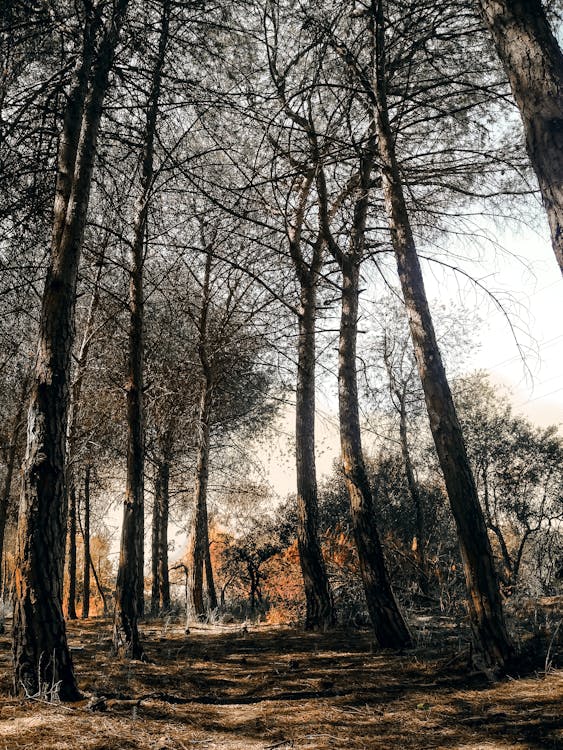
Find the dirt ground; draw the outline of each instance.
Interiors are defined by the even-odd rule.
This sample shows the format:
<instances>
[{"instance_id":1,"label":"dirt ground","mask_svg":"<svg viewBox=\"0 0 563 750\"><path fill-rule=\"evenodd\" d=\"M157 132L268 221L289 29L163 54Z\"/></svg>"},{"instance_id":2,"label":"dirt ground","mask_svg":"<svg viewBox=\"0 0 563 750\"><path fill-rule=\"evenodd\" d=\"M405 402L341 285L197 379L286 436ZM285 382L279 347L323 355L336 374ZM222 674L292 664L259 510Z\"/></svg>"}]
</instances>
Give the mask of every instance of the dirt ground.
<instances>
[{"instance_id":1,"label":"dirt ground","mask_svg":"<svg viewBox=\"0 0 563 750\"><path fill-rule=\"evenodd\" d=\"M292 748L327 750L370 748L442 748L450 750L537 749L563 749L563 671L546 668L493 683L468 670L466 642L455 624L443 618L418 617L413 624L418 647L403 653L377 651L369 631L339 631L328 634L308 634L282 627L201 626L186 635L180 625L156 621L142 627L149 662L121 662L111 657L109 649L110 622L99 619L69 624L69 638L82 691L99 698L93 711L91 698L76 704L50 704L14 699L10 694L11 667L8 634L0 637L0 750L22 749L107 750L119 749L172 750L227 748L231 750L268 750Z\"/></svg>"}]
</instances>

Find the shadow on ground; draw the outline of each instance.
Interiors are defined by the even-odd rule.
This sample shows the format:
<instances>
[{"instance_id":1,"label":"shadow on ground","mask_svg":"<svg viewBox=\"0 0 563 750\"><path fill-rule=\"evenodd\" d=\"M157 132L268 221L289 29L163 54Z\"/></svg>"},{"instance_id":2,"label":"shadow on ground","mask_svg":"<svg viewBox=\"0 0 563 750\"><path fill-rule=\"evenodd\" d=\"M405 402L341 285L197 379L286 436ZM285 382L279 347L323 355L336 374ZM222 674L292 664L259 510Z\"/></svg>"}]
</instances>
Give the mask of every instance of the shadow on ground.
<instances>
[{"instance_id":1,"label":"shadow on ground","mask_svg":"<svg viewBox=\"0 0 563 750\"><path fill-rule=\"evenodd\" d=\"M114 660L109 651L109 622L98 620L69 624L69 636L82 691L103 698L97 711L90 711L87 701L63 706L19 701L9 696L9 637L0 638L1 677L0 682L0 749L20 748L105 750L135 748L142 750L184 750L190 748L268 749L293 747L323 750L371 748L443 748L465 750L516 748L563 750L563 673L556 671L492 683L481 675L469 672L466 645L455 626L444 619L421 618L416 625L418 648L400 653L377 650L369 632L339 631L327 634L308 634L284 628L201 627L186 635L181 628L154 621L143 629L149 663Z\"/></svg>"}]
</instances>

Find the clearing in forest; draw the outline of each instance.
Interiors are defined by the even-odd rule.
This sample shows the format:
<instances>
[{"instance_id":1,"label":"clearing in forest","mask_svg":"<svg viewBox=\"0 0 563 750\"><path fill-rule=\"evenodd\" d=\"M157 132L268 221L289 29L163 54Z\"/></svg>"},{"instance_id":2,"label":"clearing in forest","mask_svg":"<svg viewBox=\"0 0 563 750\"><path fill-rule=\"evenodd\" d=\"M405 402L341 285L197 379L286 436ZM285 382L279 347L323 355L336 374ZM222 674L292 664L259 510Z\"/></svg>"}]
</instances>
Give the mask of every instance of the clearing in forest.
<instances>
[{"instance_id":1,"label":"clearing in forest","mask_svg":"<svg viewBox=\"0 0 563 750\"><path fill-rule=\"evenodd\" d=\"M83 750L174 750L223 748L244 750L370 748L440 748L470 750L563 748L563 672L550 670L492 684L479 674L468 674L465 640L446 619L419 622L417 648L401 653L376 650L369 631L340 630L328 634L306 633L283 627L200 626L186 635L181 626L158 621L142 628L149 663L118 661L110 656L110 622L103 620L69 623L69 636L81 689L91 697L77 704L49 704L10 697L10 636L1 636L0 749Z\"/></svg>"}]
</instances>

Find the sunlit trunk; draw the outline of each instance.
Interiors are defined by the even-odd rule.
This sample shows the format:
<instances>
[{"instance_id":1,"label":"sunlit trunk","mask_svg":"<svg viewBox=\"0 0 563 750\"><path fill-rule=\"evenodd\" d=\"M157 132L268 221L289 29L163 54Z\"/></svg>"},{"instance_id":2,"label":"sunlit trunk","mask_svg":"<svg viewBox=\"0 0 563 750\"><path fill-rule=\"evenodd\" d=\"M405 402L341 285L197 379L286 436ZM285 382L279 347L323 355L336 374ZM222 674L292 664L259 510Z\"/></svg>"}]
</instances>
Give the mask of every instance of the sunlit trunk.
<instances>
[{"instance_id":1,"label":"sunlit trunk","mask_svg":"<svg viewBox=\"0 0 563 750\"><path fill-rule=\"evenodd\" d=\"M376 511L364 462L361 438L357 387L356 354L359 284L359 263L345 257L342 263L342 308L340 328L338 373L341 451L343 468L350 500L352 522L366 601L377 640L382 648L398 648L410 646L411 641L410 633L399 609L391 587L376 523Z\"/></svg>"},{"instance_id":2,"label":"sunlit trunk","mask_svg":"<svg viewBox=\"0 0 563 750\"><path fill-rule=\"evenodd\" d=\"M325 629L334 626L336 620L332 595L319 540L318 521L318 505L315 456L315 339L316 317L316 279L308 284L301 283L301 304L299 314L298 362L296 392L296 453L298 521L297 532L299 555L306 599L306 629Z\"/></svg>"},{"instance_id":3,"label":"sunlit trunk","mask_svg":"<svg viewBox=\"0 0 563 750\"><path fill-rule=\"evenodd\" d=\"M143 655L138 629L138 620L144 609L144 422L143 412L144 312L143 274L145 242L148 218L148 211L154 173L154 149L159 111L159 101L169 28L169 1L162 5L161 25L158 51L152 72L150 91L147 105L141 168L140 192L136 202L131 253L129 296L128 368L126 386L128 435L127 444L127 471L120 554L114 612L113 645L114 652L136 658Z\"/></svg>"},{"instance_id":4,"label":"sunlit trunk","mask_svg":"<svg viewBox=\"0 0 563 750\"><path fill-rule=\"evenodd\" d=\"M470 620L477 648L489 667L503 667L513 653L513 647L507 634L491 549L474 479L469 463L461 429L437 343L411 227L395 152L395 144L387 110L383 2L372 2L373 22L376 26L377 71L376 80L376 99L377 143L382 169L384 200L401 286L409 320L414 349L425 397L431 429L457 529L467 588Z\"/></svg>"},{"instance_id":5,"label":"sunlit trunk","mask_svg":"<svg viewBox=\"0 0 563 750\"><path fill-rule=\"evenodd\" d=\"M96 60L92 68L94 41L89 31L91 19L87 22L82 60L67 100L64 125L60 143L50 260L43 294L39 328L39 344L28 415L28 441L24 465L17 540L13 634L14 656L14 688L17 693L72 700L79 696L66 637L62 606L64 545L67 517L65 482L65 444L69 398L70 363L74 332L74 316L77 275L87 211L99 123L116 45L128 0L119 0L114 7L113 18L96 50Z\"/></svg>"}]
</instances>

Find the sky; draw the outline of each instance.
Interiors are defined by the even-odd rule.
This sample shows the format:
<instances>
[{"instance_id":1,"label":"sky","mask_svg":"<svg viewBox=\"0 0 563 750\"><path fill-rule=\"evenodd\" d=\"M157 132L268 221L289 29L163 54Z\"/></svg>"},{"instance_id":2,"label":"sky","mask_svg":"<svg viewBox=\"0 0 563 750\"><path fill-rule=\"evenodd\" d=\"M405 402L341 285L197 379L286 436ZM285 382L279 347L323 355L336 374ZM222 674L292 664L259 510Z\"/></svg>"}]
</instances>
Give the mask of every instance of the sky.
<instances>
[{"instance_id":1,"label":"sky","mask_svg":"<svg viewBox=\"0 0 563 750\"><path fill-rule=\"evenodd\" d=\"M495 235L498 245L505 248L504 252L493 251L493 246L485 247L477 262L467 261L463 267L494 295L503 307L503 312L491 297L466 279L436 266L423 265L427 295L434 305L440 302L452 307L462 306L477 313L479 321L474 335L475 349L463 364L466 373L481 369L489 372L491 380L503 388L513 404L514 411L523 414L538 426L563 425L563 278L556 262L545 226L538 229L524 228L517 234ZM282 497L296 489L293 445L294 411L289 408L280 415L275 438L270 436L268 446L261 456L265 475L277 494ZM317 471L320 478L330 474L339 452L338 423L336 393L323 388L317 396Z\"/></svg>"},{"instance_id":2,"label":"sky","mask_svg":"<svg viewBox=\"0 0 563 750\"><path fill-rule=\"evenodd\" d=\"M512 250L529 263L529 270L517 261L505 263L489 282L507 298L507 308L513 329L504 314L489 303L483 303L483 321L478 341L480 346L468 363L469 368L488 370L493 380L510 388L514 410L522 413L541 426L563 423L563 279L550 245L546 238L529 231L523 236L511 238Z\"/></svg>"}]
</instances>

